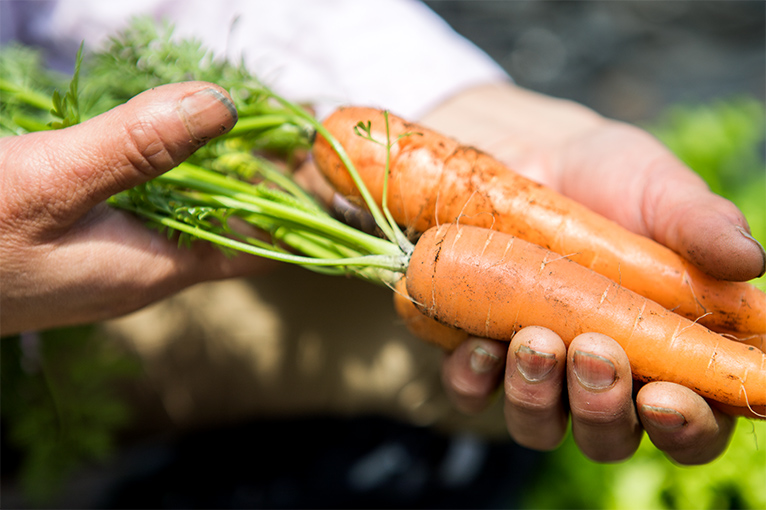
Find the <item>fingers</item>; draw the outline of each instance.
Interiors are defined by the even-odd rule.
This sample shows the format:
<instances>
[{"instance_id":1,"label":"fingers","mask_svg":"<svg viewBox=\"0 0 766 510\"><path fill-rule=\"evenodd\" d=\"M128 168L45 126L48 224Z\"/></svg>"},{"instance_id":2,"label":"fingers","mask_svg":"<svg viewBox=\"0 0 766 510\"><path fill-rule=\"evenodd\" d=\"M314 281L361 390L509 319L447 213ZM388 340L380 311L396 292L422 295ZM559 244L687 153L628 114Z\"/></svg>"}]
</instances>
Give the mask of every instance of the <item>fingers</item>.
<instances>
[{"instance_id":1,"label":"fingers","mask_svg":"<svg viewBox=\"0 0 766 510\"><path fill-rule=\"evenodd\" d=\"M700 464L710 462L725 451L734 428L736 418L711 408L704 399L690 389L672 383L656 382L645 385L637 394L636 400L638 412L644 428L655 446L664 451L667 455L680 464Z\"/></svg>"},{"instance_id":2,"label":"fingers","mask_svg":"<svg viewBox=\"0 0 766 510\"><path fill-rule=\"evenodd\" d=\"M442 369L442 378L445 391L455 406L463 412L471 414L481 411L487 407L499 386L502 377L507 349L507 343L475 338L471 337L460 345L445 358Z\"/></svg>"},{"instance_id":3,"label":"fingers","mask_svg":"<svg viewBox=\"0 0 766 510\"><path fill-rule=\"evenodd\" d=\"M520 330L513 338L509 346L505 382L505 416L509 434L515 441L523 446L538 450L550 450L556 448L564 438L568 421L567 412L563 395L566 358L566 348L560 337L549 329L532 326Z\"/></svg>"},{"instance_id":4,"label":"fingers","mask_svg":"<svg viewBox=\"0 0 766 510\"><path fill-rule=\"evenodd\" d=\"M640 129L617 122L607 122L572 139L560 154L560 188L563 193L603 215L616 221L630 230L650 237L681 254L704 272L721 279L743 281L758 277L766 272L766 253L761 245L750 236L747 221L733 203L711 192L705 182L652 136Z\"/></svg>"},{"instance_id":5,"label":"fingers","mask_svg":"<svg viewBox=\"0 0 766 510\"><path fill-rule=\"evenodd\" d=\"M596 462L614 462L626 459L636 452L645 429L656 447L680 464L700 464L710 462L725 451L734 428L736 418L710 407L706 401L692 390L673 383L657 382L643 386L634 401L630 366L623 349L613 339L597 333L586 333L575 338L567 349L559 336L550 330L540 327L527 327L518 332L507 347L500 342L471 338L445 358L443 376L446 391L460 411L471 413L481 411L491 402L505 366L505 418L510 437L520 445L537 450L554 450L565 437L570 414L574 441L583 454Z\"/></svg>"},{"instance_id":6,"label":"fingers","mask_svg":"<svg viewBox=\"0 0 766 510\"><path fill-rule=\"evenodd\" d=\"M682 255L705 272L720 279L739 281L746 281L763 275L766 270L766 254L762 245L752 237L746 219L733 203L719 196L705 192L683 199L671 195L666 188L654 183L647 188L646 207L654 211L656 219L652 225L654 237Z\"/></svg>"},{"instance_id":7,"label":"fingers","mask_svg":"<svg viewBox=\"0 0 766 510\"><path fill-rule=\"evenodd\" d=\"M766 273L766 251L751 235L748 224L744 216L733 203L711 192L702 180L673 156L668 153L655 159L644 172L644 191L642 197L642 215L651 236L680 254L707 273L718 278L736 281L746 281Z\"/></svg>"},{"instance_id":8,"label":"fingers","mask_svg":"<svg viewBox=\"0 0 766 510\"><path fill-rule=\"evenodd\" d=\"M29 204L39 204L38 209L31 212L62 223L73 222L109 196L155 177L177 165L210 139L231 129L237 120L236 111L226 91L214 85L200 82L188 82L159 87L140 94L128 102L81 124L60 130L35 133L12 139L6 145L3 166L12 170L12 186L28 196L19 198Z\"/></svg>"},{"instance_id":9,"label":"fingers","mask_svg":"<svg viewBox=\"0 0 766 510\"><path fill-rule=\"evenodd\" d=\"M627 357L622 349L614 340L597 333L585 333L575 338L570 345L567 354L567 379L573 438L583 453L593 460L601 462L613 462L628 458L635 452L640 442L642 430L633 405L631 372Z\"/></svg>"}]
</instances>

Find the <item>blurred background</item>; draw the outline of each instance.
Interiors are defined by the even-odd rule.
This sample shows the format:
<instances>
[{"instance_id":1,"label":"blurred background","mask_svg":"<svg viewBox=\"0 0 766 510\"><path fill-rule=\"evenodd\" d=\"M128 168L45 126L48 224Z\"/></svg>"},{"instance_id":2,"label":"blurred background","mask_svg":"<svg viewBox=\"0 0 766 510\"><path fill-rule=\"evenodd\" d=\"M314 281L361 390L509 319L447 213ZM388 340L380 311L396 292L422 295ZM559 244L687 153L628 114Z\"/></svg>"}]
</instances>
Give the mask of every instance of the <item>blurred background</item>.
<instances>
[{"instance_id":1,"label":"blurred background","mask_svg":"<svg viewBox=\"0 0 766 510\"><path fill-rule=\"evenodd\" d=\"M47 345L56 370L72 375L72 385L55 388L80 424L65 444L52 431L50 408L21 406L8 389L23 379L26 396L44 394L50 383L39 374L17 371L7 362L22 357L23 343L2 342L2 507L7 508L244 508L248 507L599 508L766 508L766 429L763 422L741 421L730 448L722 458L704 467L676 467L646 442L631 460L613 465L597 465L584 458L569 439L559 450L546 454L531 453L504 441L487 441L472 435L450 435L380 417L319 417L309 420L262 420L202 429L172 437L162 436L138 443L124 431L139 422L109 389L140 370L89 328L45 332L37 341ZM473 1L452 0L424 2L448 23L504 66L519 85L544 93L579 101L610 117L633 122L653 132L711 184L711 188L735 201L746 213L757 238L766 242L766 168L764 164L764 101L766 97L766 3L747 1Z\"/></svg>"},{"instance_id":2,"label":"blurred background","mask_svg":"<svg viewBox=\"0 0 766 510\"><path fill-rule=\"evenodd\" d=\"M766 63L764 56L764 6L762 2L738 1L583 1L428 1L424 2L441 16L458 32L474 42L505 68L519 85L544 93L582 102L607 116L631 122L653 121L666 107L680 103L701 103L742 94L763 98L765 93L764 70Z\"/></svg>"}]
</instances>

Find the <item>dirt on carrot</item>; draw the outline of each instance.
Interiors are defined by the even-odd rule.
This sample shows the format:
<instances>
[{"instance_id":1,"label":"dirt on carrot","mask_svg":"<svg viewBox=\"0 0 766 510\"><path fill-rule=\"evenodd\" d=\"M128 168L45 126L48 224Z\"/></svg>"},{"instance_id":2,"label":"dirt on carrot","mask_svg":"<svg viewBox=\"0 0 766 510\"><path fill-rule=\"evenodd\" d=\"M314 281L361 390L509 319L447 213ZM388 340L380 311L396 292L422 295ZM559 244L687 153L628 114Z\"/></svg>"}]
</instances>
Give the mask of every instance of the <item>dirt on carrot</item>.
<instances>
[{"instance_id":1,"label":"dirt on carrot","mask_svg":"<svg viewBox=\"0 0 766 510\"><path fill-rule=\"evenodd\" d=\"M394 290L394 306L395 310L409 332L420 339L439 346L448 351L452 351L467 339L469 335L464 331L445 325L422 313L413 302L407 293L406 284L406 278L402 278L396 282Z\"/></svg>"},{"instance_id":2,"label":"dirt on carrot","mask_svg":"<svg viewBox=\"0 0 766 510\"><path fill-rule=\"evenodd\" d=\"M462 224L485 227L508 233L563 255L660 304L664 307L715 330L751 334L766 334L766 294L749 283L721 281L707 275L679 255L655 241L631 232L551 189L524 178L488 155L435 132L389 114L390 139L397 141L391 146L387 202L395 221L413 231L421 232L439 224L458 221ZM386 123L382 111L368 108L340 108L322 123L340 141L378 204L382 201L386 162ZM338 191L353 201L359 203L357 188L334 150L320 135L313 146L313 156L317 165ZM375 143L357 134L354 129L357 123L371 121L370 136L384 144ZM395 140L406 132L412 134Z\"/></svg>"},{"instance_id":3,"label":"dirt on carrot","mask_svg":"<svg viewBox=\"0 0 766 510\"><path fill-rule=\"evenodd\" d=\"M753 346L731 341L694 322L667 310L658 304L625 288L566 257L507 234L478 227L446 224L426 231L417 243L406 274L407 290L417 307L425 314L448 326L482 337L509 341L515 332L528 325L544 326L558 333L567 344L580 333L600 332L614 339L626 350L635 379L642 381L667 381L685 385L702 396L733 408L738 414L751 416L766 415L766 354Z\"/></svg>"}]
</instances>

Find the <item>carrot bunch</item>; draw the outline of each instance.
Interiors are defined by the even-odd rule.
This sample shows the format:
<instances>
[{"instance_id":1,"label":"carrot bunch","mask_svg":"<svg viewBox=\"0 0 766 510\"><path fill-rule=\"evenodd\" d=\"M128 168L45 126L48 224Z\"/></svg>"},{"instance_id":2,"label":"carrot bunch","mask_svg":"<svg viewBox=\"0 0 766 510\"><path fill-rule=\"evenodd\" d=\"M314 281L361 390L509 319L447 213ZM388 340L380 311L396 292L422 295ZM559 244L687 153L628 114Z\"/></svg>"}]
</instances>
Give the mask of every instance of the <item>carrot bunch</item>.
<instances>
[{"instance_id":1,"label":"carrot bunch","mask_svg":"<svg viewBox=\"0 0 766 510\"><path fill-rule=\"evenodd\" d=\"M664 380L686 385L707 398L735 407L735 412L753 416L766 414L766 354L761 350L766 332L766 294L749 283L718 280L700 271L678 254L647 238L633 233L551 189L524 178L485 153L383 111L368 108L351 107L338 109L322 125L335 141L319 135L312 150L315 163L339 192L358 204L369 205L359 190L365 190L396 222L420 235L395 299L396 308L414 334L452 350L470 334L507 341L524 325L541 325L556 331L567 343L584 331L600 332L614 338L627 352L635 378L644 381ZM346 153L339 158L338 142Z\"/></svg>"},{"instance_id":2,"label":"carrot bunch","mask_svg":"<svg viewBox=\"0 0 766 510\"><path fill-rule=\"evenodd\" d=\"M111 197L108 205L128 211L186 242L202 239L227 251L246 252L332 275L350 275L399 289L397 309L410 315L409 326L451 350L471 334L508 341L524 325L548 326L568 342L584 330L604 333L619 342L628 354L635 378L646 381L663 380L682 384L740 415L766 416L766 354L754 346L727 338L732 335L762 339L766 329L766 297L751 285L713 280L664 247L628 232L546 188L518 176L487 155L375 109L342 108L323 123L305 109L277 95L245 70L212 60L195 42L179 45L166 33L158 34L139 24L113 40L114 47L104 55L82 54L86 86L78 87L79 63L67 93L48 96L20 77L0 80L0 136L18 136L35 131L62 128L95 116L147 87L173 80L179 62L191 63L183 78L215 79L230 89L241 120L224 138L213 140L176 168L149 182ZM368 208L381 232L373 236L339 221L271 161L276 153L288 162L311 144L315 161L340 191ZM126 80L106 80L94 89L87 78L126 75ZM109 101L80 101L83 89ZM413 243L401 227L423 234ZM158 64L157 68L135 65L138 61ZM269 158L257 155L267 149Z\"/></svg>"},{"instance_id":3,"label":"carrot bunch","mask_svg":"<svg viewBox=\"0 0 766 510\"><path fill-rule=\"evenodd\" d=\"M630 231L551 189L523 177L487 154L425 128L388 114L389 137L395 138L405 133L418 133L399 139L390 150L389 174L386 179L386 148L356 134L357 122L370 122L372 138L386 139L386 123L380 110L352 107L339 109L323 122L326 128L342 143L368 188L379 204L382 198L384 181L388 181L388 208L399 223L420 232L442 223L458 221L462 224L480 226L508 233L563 255L678 313L718 331L747 334L766 334L766 295L751 284L718 280L704 273L682 257L659 243ZM358 197L357 187L331 148L321 138L314 143L313 154L317 165L339 192L354 199Z\"/></svg>"}]
</instances>

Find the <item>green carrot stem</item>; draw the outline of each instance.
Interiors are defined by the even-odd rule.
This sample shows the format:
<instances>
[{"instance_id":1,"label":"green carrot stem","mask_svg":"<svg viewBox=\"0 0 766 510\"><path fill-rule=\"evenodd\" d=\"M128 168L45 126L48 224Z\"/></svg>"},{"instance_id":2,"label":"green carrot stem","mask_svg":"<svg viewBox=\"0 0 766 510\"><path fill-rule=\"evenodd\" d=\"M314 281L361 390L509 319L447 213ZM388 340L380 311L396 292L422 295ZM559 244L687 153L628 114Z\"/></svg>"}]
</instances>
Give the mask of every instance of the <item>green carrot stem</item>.
<instances>
[{"instance_id":1,"label":"green carrot stem","mask_svg":"<svg viewBox=\"0 0 766 510\"><path fill-rule=\"evenodd\" d=\"M52 106L51 98L47 95L28 88L23 88L0 77L0 91L11 93L15 99L35 108L45 111L49 111Z\"/></svg>"},{"instance_id":2,"label":"green carrot stem","mask_svg":"<svg viewBox=\"0 0 766 510\"><path fill-rule=\"evenodd\" d=\"M250 132L257 131L261 131L265 129L277 127L289 123L293 120L292 116L277 114L271 114L269 115L254 115L240 118L235 125L229 132L222 136L222 138L229 138L237 136L241 136Z\"/></svg>"},{"instance_id":3,"label":"green carrot stem","mask_svg":"<svg viewBox=\"0 0 766 510\"><path fill-rule=\"evenodd\" d=\"M382 197L382 205L383 213L391 226L393 232L395 236L394 240L405 253L410 254L414 251L414 246L402 231L388 208L388 188L390 172L390 157L392 145L390 137L389 111L385 110L384 115L386 131L386 153L385 170Z\"/></svg>"},{"instance_id":4,"label":"green carrot stem","mask_svg":"<svg viewBox=\"0 0 766 510\"><path fill-rule=\"evenodd\" d=\"M358 247L369 253L397 256L403 252L392 242L372 236L331 218L318 217L313 214L268 200L250 196L241 196L238 192L228 196L211 194L209 197L212 203L225 207L264 215L273 218L283 224L297 225L305 229L322 234L347 245Z\"/></svg>"},{"instance_id":5,"label":"green carrot stem","mask_svg":"<svg viewBox=\"0 0 766 510\"><path fill-rule=\"evenodd\" d=\"M255 157L248 153L237 154L237 157L246 158L245 162L255 168L255 172L261 176L267 181L271 182L291 195L297 198L301 203L319 211L323 210L313 197L310 195L291 178L280 171L272 164L267 161Z\"/></svg>"},{"instance_id":6,"label":"green carrot stem","mask_svg":"<svg viewBox=\"0 0 766 510\"><path fill-rule=\"evenodd\" d=\"M313 126L319 134L325 138L342 161L359 191L364 202L378 227L390 241L397 243L398 241L395 231L375 201L343 147L335 138L318 120L304 110L284 99L278 96L274 96L275 99L291 110L299 117L303 118Z\"/></svg>"},{"instance_id":7,"label":"green carrot stem","mask_svg":"<svg viewBox=\"0 0 766 510\"><path fill-rule=\"evenodd\" d=\"M14 116L13 120L16 124L24 129L29 132L45 131L52 129L48 124L36 120L29 117L23 116Z\"/></svg>"},{"instance_id":8,"label":"green carrot stem","mask_svg":"<svg viewBox=\"0 0 766 510\"><path fill-rule=\"evenodd\" d=\"M263 248L235 240L161 215L136 208L132 208L121 204L120 207L130 210L158 224L203 240L237 251L278 261L307 266L324 266L375 267L395 272L401 272L405 270L407 262L402 254L396 255L388 255L380 254L343 258L315 258L287 253Z\"/></svg>"},{"instance_id":9,"label":"green carrot stem","mask_svg":"<svg viewBox=\"0 0 766 510\"><path fill-rule=\"evenodd\" d=\"M282 222L289 221L328 235L347 244L360 247L371 253L394 255L400 254L401 250L393 243L362 232L339 221L326 214L320 216L314 211L308 212L290 206L277 203L257 196L257 188L250 184L197 168L187 163L182 163L179 167L157 178L158 181L181 187L185 187L206 193L213 204L258 214L264 214L278 219Z\"/></svg>"}]
</instances>

